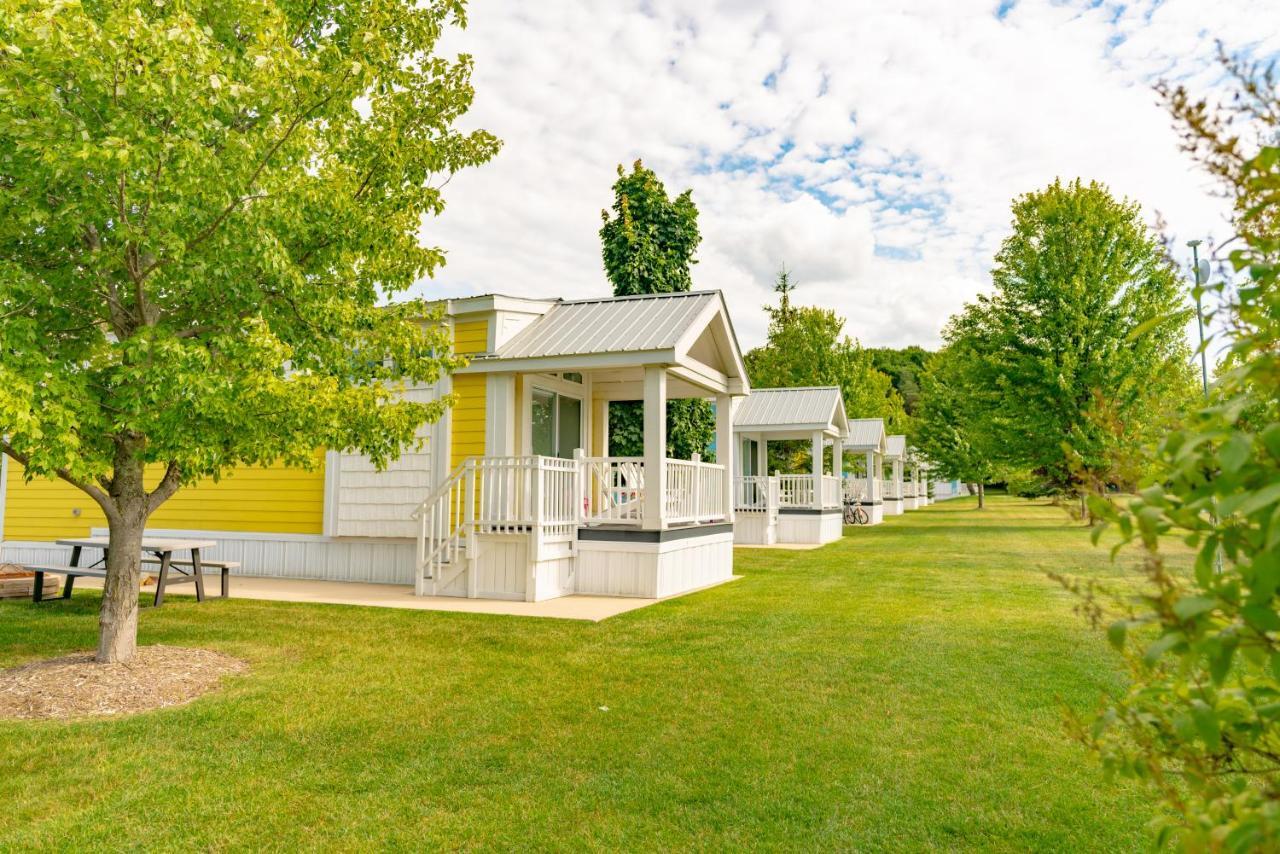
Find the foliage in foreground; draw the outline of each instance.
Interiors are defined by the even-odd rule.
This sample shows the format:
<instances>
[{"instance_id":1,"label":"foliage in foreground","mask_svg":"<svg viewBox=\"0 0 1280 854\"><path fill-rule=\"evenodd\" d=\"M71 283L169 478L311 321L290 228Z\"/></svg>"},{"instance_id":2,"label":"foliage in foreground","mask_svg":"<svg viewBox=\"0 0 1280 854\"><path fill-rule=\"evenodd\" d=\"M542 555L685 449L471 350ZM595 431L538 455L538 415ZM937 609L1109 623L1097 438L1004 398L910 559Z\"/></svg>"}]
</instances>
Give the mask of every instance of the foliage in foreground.
<instances>
[{"instance_id":1,"label":"foliage in foreground","mask_svg":"<svg viewBox=\"0 0 1280 854\"><path fill-rule=\"evenodd\" d=\"M1090 589L1084 606L1096 621L1109 621L1109 638L1125 654L1133 681L1128 693L1109 703L1091 725L1080 724L1079 734L1114 772L1151 781L1176 819L1161 821L1163 835L1175 834L1192 850L1277 850L1280 846L1280 506L1280 218L1280 101L1271 75L1225 61L1239 93L1228 109L1197 101L1180 88L1162 90L1184 130L1186 147L1228 188L1234 201L1241 247L1229 252L1228 269L1245 277L1233 294L1221 283L1210 288L1225 300L1215 319L1225 329L1231 355L1209 402L1185 428L1172 433L1160 444L1161 480L1124 508L1095 500L1094 510L1128 542L1137 541L1145 551L1143 595L1125 602L1118 620ZM1193 573L1173 571L1165 562L1171 540L1177 538L1198 550Z\"/></svg>"},{"instance_id":2,"label":"foliage in foreground","mask_svg":"<svg viewBox=\"0 0 1280 854\"><path fill-rule=\"evenodd\" d=\"M443 253L418 244L421 221L444 206L437 184L454 172L490 159L499 143L486 132L460 133L451 127L471 104L470 59L449 62L431 55L443 30L465 20L461 1L360 0L301 4L256 0L181 3L0 0L0 369L0 448L23 466L26 477L62 477L101 505L111 532L99 658L124 661L132 654L136 629L140 538L148 516L182 485L248 464L314 464L315 448L356 448L381 464L393 458L448 402L414 403L398 398L405 381L431 383L453 366L447 333L421 304L380 305L443 263Z\"/></svg>"},{"instance_id":3,"label":"foliage in foreground","mask_svg":"<svg viewBox=\"0 0 1280 854\"><path fill-rule=\"evenodd\" d=\"M698 212L688 189L672 200L657 175L637 160L629 174L619 164L613 189L615 198L612 211L602 211L601 243L604 268L616 296L686 292L692 289L691 269L701 237L697 224ZM690 459L695 452L710 460L709 449L715 433L715 412L710 403L702 399L669 400L667 416L667 454L678 459ZM643 406L636 401L611 402L609 409L609 450L614 455L635 456L643 455Z\"/></svg>"}]
</instances>

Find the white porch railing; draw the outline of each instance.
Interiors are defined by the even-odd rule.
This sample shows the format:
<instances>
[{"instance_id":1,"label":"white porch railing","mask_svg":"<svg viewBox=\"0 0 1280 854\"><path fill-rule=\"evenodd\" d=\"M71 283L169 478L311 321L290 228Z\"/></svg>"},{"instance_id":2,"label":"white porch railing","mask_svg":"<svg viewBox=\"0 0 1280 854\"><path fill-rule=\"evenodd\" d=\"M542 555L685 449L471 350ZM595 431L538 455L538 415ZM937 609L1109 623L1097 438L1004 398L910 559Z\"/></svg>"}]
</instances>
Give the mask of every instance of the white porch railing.
<instances>
[{"instance_id":1,"label":"white porch railing","mask_svg":"<svg viewBox=\"0 0 1280 854\"><path fill-rule=\"evenodd\" d=\"M811 508L813 504L813 481L811 475L780 475L776 475L779 491L779 506L786 507Z\"/></svg>"},{"instance_id":2,"label":"white porch railing","mask_svg":"<svg viewBox=\"0 0 1280 854\"><path fill-rule=\"evenodd\" d=\"M824 475L821 482L822 488L822 507L827 508L840 507L842 503L841 487L840 478L832 475Z\"/></svg>"},{"instance_id":3,"label":"white porch railing","mask_svg":"<svg viewBox=\"0 0 1280 854\"><path fill-rule=\"evenodd\" d=\"M867 481L865 477L858 477L853 476L844 478L843 483L843 497L846 502L860 503L866 498L867 490Z\"/></svg>"},{"instance_id":4,"label":"white porch railing","mask_svg":"<svg viewBox=\"0 0 1280 854\"><path fill-rule=\"evenodd\" d=\"M583 497L583 522L588 525L596 525L601 523L639 525L643 520L644 494L644 465L641 457L579 457L582 481L579 492Z\"/></svg>"},{"instance_id":5,"label":"white porch railing","mask_svg":"<svg viewBox=\"0 0 1280 854\"><path fill-rule=\"evenodd\" d=\"M880 493L883 499L900 499L902 496L902 491L898 484L892 479L882 479L880 483Z\"/></svg>"},{"instance_id":6,"label":"white porch railing","mask_svg":"<svg viewBox=\"0 0 1280 854\"><path fill-rule=\"evenodd\" d=\"M811 508L815 506L814 475L776 475L779 489L779 503L780 507ZM825 508L839 508L842 503L842 492L841 479L832 475L823 475L820 479L817 496L821 499L821 506Z\"/></svg>"},{"instance_id":7,"label":"white porch railing","mask_svg":"<svg viewBox=\"0 0 1280 854\"><path fill-rule=\"evenodd\" d=\"M725 482L725 466L721 464L706 463L696 459L690 461L678 460L667 458L666 506L667 521L674 524L682 524L717 521L726 519L727 509L724 492Z\"/></svg>"},{"instance_id":8,"label":"white porch railing","mask_svg":"<svg viewBox=\"0 0 1280 854\"><path fill-rule=\"evenodd\" d=\"M734 479L734 501L735 509L747 512L761 512L776 511L779 503L779 491L777 479L767 476L741 476Z\"/></svg>"},{"instance_id":9,"label":"white porch railing","mask_svg":"<svg viewBox=\"0 0 1280 854\"><path fill-rule=\"evenodd\" d=\"M608 457L565 459L541 456L471 457L459 465L442 486L418 506L413 515L418 524L416 589L420 595L432 593L456 580L476 553L475 534L528 534L533 555L538 555L545 543L573 542L579 525L615 524L640 526L644 521L645 472L642 458ZM664 511L668 524L692 524L723 521L728 515L724 465L668 459Z\"/></svg>"},{"instance_id":10,"label":"white porch railing","mask_svg":"<svg viewBox=\"0 0 1280 854\"><path fill-rule=\"evenodd\" d=\"M457 467L444 484L420 505L413 515L419 523L415 585L419 595L435 592L448 584L467 568L467 556L475 556L475 534L530 534L535 555L544 543L572 542L579 519L578 498L578 465L572 460L541 456L468 458Z\"/></svg>"}]
</instances>

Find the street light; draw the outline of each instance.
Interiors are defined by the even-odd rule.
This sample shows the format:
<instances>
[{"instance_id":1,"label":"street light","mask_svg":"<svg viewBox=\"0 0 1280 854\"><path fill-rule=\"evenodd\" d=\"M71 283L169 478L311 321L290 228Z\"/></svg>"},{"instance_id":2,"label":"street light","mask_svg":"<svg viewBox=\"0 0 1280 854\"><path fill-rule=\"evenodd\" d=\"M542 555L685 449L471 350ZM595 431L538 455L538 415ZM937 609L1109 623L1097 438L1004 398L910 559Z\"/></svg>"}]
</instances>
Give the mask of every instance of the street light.
<instances>
[{"instance_id":1,"label":"street light","mask_svg":"<svg viewBox=\"0 0 1280 854\"><path fill-rule=\"evenodd\" d=\"M1210 273L1210 266L1207 259L1202 262L1198 257L1198 247L1203 241L1196 239L1188 241L1187 245L1192 249L1194 276L1196 286L1194 292L1195 296L1200 345L1200 355L1202 366L1202 385L1205 398L1208 399L1207 364L1207 359L1201 299L1203 286L1207 283Z\"/></svg>"}]
</instances>

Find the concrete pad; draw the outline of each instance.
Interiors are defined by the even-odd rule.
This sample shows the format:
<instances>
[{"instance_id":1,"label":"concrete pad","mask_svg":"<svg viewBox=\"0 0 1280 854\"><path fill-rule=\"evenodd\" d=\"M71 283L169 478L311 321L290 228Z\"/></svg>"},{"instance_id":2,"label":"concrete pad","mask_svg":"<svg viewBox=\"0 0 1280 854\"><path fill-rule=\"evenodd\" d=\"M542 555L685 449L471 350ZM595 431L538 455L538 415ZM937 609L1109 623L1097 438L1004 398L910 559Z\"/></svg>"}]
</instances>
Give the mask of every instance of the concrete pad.
<instances>
[{"instance_id":1,"label":"concrete pad","mask_svg":"<svg viewBox=\"0 0 1280 854\"><path fill-rule=\"evenodd\" d=\"M591 595L572 595L534 603L519 601L414 595L413 586L232 575L230 582L230 594L233 599L348 605L580 620L596 622L662 601L658 599ZM194 585L185 584L166 589L166 600L175 596L195 596ZM220 583L217 576L206 576L206 599L216 600ZM75 587L101 589L103 579L78 578ZM144 593L155 590L153 586L142 587Z\"/></svg>"},{"instance_id":2,"label":"concrete pad","mask_svg":"<svg viewBox=\"0 0 1280 854\"><path fill-rule=\"evenodd\" d=\"M771 545L761 544L735 544L734 549L766 549L789 550L811 550L821 548L826 544L797 543L776 543Z\"/></svg>"}]
</instances>

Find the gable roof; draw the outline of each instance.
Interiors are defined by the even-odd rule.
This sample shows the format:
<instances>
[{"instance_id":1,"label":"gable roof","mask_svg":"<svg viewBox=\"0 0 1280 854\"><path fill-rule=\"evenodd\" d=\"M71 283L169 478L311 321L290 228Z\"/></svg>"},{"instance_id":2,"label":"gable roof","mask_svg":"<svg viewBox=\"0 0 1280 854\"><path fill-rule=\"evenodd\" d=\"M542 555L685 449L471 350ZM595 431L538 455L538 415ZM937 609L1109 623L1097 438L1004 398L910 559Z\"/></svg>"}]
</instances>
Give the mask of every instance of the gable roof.
<instances>
[{"instance_id":1,"label":"gable roof","mask_svg":"<svg viewBox=\"0 0 1280 854\"><path fill-rule=\"evenodd\" d=\"M754 389L748 397L740 403L734 415L734 429L756 432L812 430L825 429L843 438L849 432L840 389L834 386L810 387Z\"/></svg>"},{"instance_id":2,"label":"gable roof","mask_svg":"<svg viewBox=\"0 0 1280 854\"><path fill-rule=\"evenodd\" d=\"M606 298L557 302L544 314L503 345L495 355L500 358L535 358L554 356L661 350L675 347L707 308L719 299L718 291L686 292L685 293Z\"/></svg>"},{"instance_id":3,"label":"gable roof","mask_svg":"<svg viewBox=\"0 0 1280 854\"><path fill-rule=\"evenodd\" d=\"M892 435L887 437L886 444L886 456L892 458L904 458L906 454L906 437L903 435Z\"/></svg>"},{"instance_id":4,"label":"gable roof","mask_svg":"<svg viewBox=\"0 0 1280 854\"><path fill-rule=\"evenodd\" d=\"M731 394L745 394L748 388L745 365L721 291L693 291L676 293L554 301L547 310L491 352L474 356L468 371L522 370L529 371L579 370L585 367L620 367L663 364L685 367L689 377L711 380L711 387L728 385Z\"/></svg>"},{"instance_id":5,"label":"gable roof","mask_svg":"<svg viewBox=\"0 0 1280 854\"><path fill-rule=\"evenodd\" d=\"M885 431L883 419L875 418L868 419L849 419L849 437L845 443L845 449L852 451L875 451L883 454L885 450Z\"/></svg>"}]
</instances>

